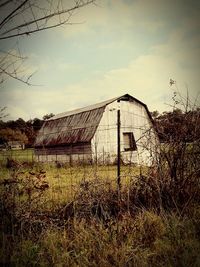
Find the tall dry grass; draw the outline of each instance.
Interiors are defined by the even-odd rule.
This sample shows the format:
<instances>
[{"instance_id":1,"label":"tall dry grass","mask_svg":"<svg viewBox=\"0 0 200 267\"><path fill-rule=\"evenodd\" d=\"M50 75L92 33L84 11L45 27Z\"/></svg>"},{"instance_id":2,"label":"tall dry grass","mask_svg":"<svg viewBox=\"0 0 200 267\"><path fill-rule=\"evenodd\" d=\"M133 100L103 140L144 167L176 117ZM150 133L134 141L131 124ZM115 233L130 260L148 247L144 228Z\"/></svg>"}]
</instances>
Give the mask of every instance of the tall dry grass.
<instances>
[{"instance_id":1,"label":"tall dry grass","mask_svg":"<svg viewBox=\"0 0 200 267\"><path fill-rule=\"evenodd\" d=\"M157 169L142 170L131 173L129 179L124 179L120 194L112 180L107 179L104 174L101 180L99 174L93 181L88 174L88 180L85 169L82 177L77 178L73 196L70 195L70 187L71 175L76 175L76 169L61 168L57 169L51 166L41 169L40 165L35 166L27 166L20 170L13 169L7 172L7 177L1 180L1 216L2 220L1 227L1 265L12 264L16 266L198 266L200 262L199 255L200 250L199 235L200 231L199 184L197 178L195 186L196 195L188 202L187 196L194 191L188 191L191 187L186 184L181 194L186 196L178 205L174 203L173 194L174 184L170 183L163 184L165 180L160 183L160 174ZM124 167L126 175L130 173L130 169ZM61 191L66 190L70 196L65 198L66 192ZM63 201L60 201L59 194L64 197ZM64 181L67 185L62 189ZM184 212L179 211L184 206ZM87 174L91 173L90 167ZM78 171L80 175L81 166Z\"/></svg>"}]
</instances>

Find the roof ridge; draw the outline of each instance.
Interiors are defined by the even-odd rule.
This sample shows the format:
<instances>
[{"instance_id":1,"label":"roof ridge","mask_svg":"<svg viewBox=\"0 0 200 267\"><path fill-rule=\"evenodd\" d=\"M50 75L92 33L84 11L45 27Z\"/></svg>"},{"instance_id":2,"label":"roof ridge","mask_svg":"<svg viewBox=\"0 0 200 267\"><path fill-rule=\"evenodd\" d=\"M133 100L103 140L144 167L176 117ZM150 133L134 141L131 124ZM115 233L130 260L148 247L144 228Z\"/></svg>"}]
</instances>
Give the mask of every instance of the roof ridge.
<instances>
[{"instance_id":1,"label":"roof ridge","mask_svg":"<svg viewBox=\"0 0 200 267\"><path fill-rule=\"evenodd\" d=\"M82 107L82 108L75 109L68 111L56 114L56 115L47 120L47 121L54 120L68 116L77 114L91 110L100 108L109 104L113 102L119 98L121 97L120 95L120 97L116 97L111 99L105 100L101 102L99 102L95 104L90 105Z\"/></svg>"},{"instance_id":2,"label":"roof ridge","mask_svg":"<svg viewBox=\"0 0 200 267\"><path fill-rule=\"evenodd\" d=\"M130 97L136 101L144 106L147 106L144 103L132 96L128 94L125 94L123 95L100 102L80 108L64 112L60 113L59 113L56 115L45 121L49 121L58 119L73 115L85 112L96 109L106 106L111 103L121 98L126 97Z\"/></svg>"}]
</instances>

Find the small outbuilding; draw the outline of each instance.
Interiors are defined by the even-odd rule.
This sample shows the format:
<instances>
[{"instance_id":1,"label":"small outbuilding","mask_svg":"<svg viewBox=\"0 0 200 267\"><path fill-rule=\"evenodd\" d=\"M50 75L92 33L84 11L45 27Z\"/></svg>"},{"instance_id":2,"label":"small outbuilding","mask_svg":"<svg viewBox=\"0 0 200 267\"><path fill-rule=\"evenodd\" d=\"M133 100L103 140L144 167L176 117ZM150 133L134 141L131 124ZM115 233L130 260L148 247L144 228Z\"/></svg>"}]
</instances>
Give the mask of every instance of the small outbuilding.
<instances>
[{"instance_id":1,"label":"small outbuilding","mask_svg":"<svg viewBox=\"0 0 200 267\"><path fill-rule=\"evenodd\" d=\"M35 144L35 154L38 161L49 162L55 161L70 162L95 162L101 164L111 164L116 162L117 154L117 130L119 122L117 114L120 109L120 140L121 158L124 163L132 163L144 165L151 165L158 147L158 139L150 113L146 105L129 94L124 95L93 105L59 114L45 121L37 136Z\"/></svg>"},{"instance_id":2,"label":"small outbuilding","mask_svg":"<svg viewBox=\"0 0 200 267\"><path fill-rule=\"evenodd\" d=\"M7 148L13 150L20 150L25 148L25 146L23 142L19 141L8 141L7 144Z\"/></svg>"}]
</instances>

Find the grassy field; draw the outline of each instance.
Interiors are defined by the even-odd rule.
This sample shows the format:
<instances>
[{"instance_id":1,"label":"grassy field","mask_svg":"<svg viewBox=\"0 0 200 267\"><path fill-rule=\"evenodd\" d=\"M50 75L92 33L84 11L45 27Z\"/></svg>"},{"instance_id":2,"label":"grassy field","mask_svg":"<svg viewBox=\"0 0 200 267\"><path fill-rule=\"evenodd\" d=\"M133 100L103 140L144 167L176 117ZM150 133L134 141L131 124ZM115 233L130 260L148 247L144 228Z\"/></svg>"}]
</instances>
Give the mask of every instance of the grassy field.
<instances>
[{"instance_id":1,"label":"grassy field","mask_svg":"<svg viewBox=\"0 0 200 267\"><path fill-rule=\"evenodd\" d=\"M116 181L117 171L115 166L97 166L93 165L69 166L35 163L32 159L32 150L24 151L8 151L0 157L4 159L10 156L15 157L16 165L6 169L5 160L1 160L0 179L0 216L2 220L0 227L1 232L0 241L0 266L98 266L102 267L117 266L200 266L200 204L199 176L196 172L194 177L189 174L193 184L187 180L179 188L179 184L169 177L168 171L160 173L156 170L131 166L122 166L121 179L123 183L119 192ZM194 176L194 167L191 172Z\"/></svg>"},{"instance_id":2,"label":"grassy field","mask_svg":"<svg viewBox=\"0 0 200 267\"><path fill-rule=\"evenodd\" d=\"M90 165L84 166L68 166L59 168L54 164L44 164L36 163L32 168L32 165L27 167L19 164L18 169L12 170L5 168L6 167L1 168L0 173L1 179L9 179L13 175L17 176L20 179L25 180L34 179L40 172L44 173L45 179L48 182L49 188L48 190L44 192L44 196L48 205L55 206L59 204L65 203L72 201L81 189L85 186L93 183L103 187L108 187L113 189L117 188L117 166L94 166ZM141 170L139 167L127 166L122 166L121 171L121 175L122 187L129 185L139 174Z\"/></svg>"},{"instance_id":3,"label":"grassy field","mask_svg":"<svg viewBox=\"0 0 200 267\"><path fill-rule=\"evenodd\" d=\"M100 184L109 184L113 188L117 188L117 167L110 165L106 166L88 165L78 165L74 166L64 165L58 166L54 163L38 163L34 162L34 149L28 149L24 150L18 150L0 151L0 163L3 167L0 171L1 178L9 178L13 170L5 167L8 158L15 160L18 164L15 169L16 174L20 176L23 179L27 179L28 176L32 177L29 172L30 170L36 174L41 171L45 173L49 186L49 190L46 194L47 199L51 199L54 202L62 202L71 201L76 194L82 184L90 182L96 181ZM140 173L141 168L133 166L121 166L121 176L122 186L126 185L131 183L132 179Z\"/></svg>"},{"instance_id":4,"label":"grassy field","mask_svg":"<svg viewBox=\"0 0 200 267\"><path fill-rule=\"evenodd\" d=\"M0 162L1 164L6 162L7 158L12 158L13 160L22 161L22 162L25 161L30 162L34 161L35 156L34 155L34 149L30 148L31 149L17 150L8 150L0 151Z\"/></svg>"}]
</instances>

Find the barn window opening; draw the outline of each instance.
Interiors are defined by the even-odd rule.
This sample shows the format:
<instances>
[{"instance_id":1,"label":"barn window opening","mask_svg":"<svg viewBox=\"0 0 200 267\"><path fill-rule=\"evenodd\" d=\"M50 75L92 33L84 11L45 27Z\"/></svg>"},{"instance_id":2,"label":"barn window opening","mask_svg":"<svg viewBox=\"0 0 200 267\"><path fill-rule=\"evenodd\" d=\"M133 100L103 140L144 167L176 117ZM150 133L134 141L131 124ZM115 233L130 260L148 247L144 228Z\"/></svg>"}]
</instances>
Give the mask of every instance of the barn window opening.
<instances>
[{"instance_id":1,"label":"barn window opening","mask_svg":"<svg viewBox=\"0 0 200 267\"><path fill-rule=\"evenodd\" d=\"M137 150L137 147L134 136L132 132L126 132L124 133L123 133L124 149L126 151L133 151Z\"/></svg>"}]
</instances>

